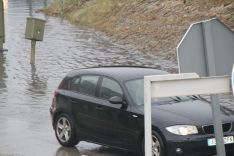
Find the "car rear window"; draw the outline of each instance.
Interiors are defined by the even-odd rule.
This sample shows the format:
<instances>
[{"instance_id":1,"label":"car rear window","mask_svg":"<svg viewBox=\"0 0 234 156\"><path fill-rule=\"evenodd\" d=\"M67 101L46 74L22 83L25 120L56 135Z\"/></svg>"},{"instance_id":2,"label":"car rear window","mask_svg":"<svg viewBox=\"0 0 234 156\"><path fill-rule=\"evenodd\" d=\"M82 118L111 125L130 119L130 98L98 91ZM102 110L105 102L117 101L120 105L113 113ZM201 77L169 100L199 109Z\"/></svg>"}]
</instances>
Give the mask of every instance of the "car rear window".
<instances>
[{"instance_id":1,"label":"car rear window","mask_svg":"<svg viewBox=\"0 0 234 156\"><path fill-rule=\"evenodd\" d=\"M68 89L68 81L66 77L65 80L64 78L60 84L59 84L58 88L61 89L66 89L64 90Z\"/></svg>"},{"instance_id":2,"label":"car rear window","mask_svg":"<svg viewBox=\"0 0 234 156\"><path fill-rule=\"evenodd\" d=\"M76 77L72 79L70 83L70 90L77 92L79 91L80 81L81 78L80 77Z\"/></svg>"},{"instance_id":3,"label":"car rear window","mask_svg":"<svg viewBox=\"0 0 234 156\"><path fill-rule=\"evenodd\" d=\"M89 95L95 96L96 91L96 87L99 79L99 76L88 75L86 76L81 76L80 85L78 91L81 93Z\"/></svg>"}]
</instances>

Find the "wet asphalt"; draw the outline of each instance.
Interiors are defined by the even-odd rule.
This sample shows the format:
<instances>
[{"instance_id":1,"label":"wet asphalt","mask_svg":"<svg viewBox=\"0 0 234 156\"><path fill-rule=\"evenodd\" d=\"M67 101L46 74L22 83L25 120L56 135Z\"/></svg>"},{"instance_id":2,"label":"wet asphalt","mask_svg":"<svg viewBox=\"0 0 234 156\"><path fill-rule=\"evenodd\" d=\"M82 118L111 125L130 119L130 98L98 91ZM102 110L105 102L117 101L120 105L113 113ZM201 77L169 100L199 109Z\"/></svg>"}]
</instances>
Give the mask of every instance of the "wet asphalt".
<instances>
[{"instance_id":1,"label":"wet asphalt","mask_svg":"<svg viewBox=\"0 0 234 156\"><path fill-rule=\"evenodd\" d=\"M35 11L49 5L50 0L4 0L6 33L6 43L4 47L9 50L5 52L0 52L0 156L78 156L82 155L93 156L131 156L132 154L125 151L110 148L85 142L82 142L74 148L64 148L59 145L55 137L51 124L49 109L53 96L54 91L63 77L71 70L87 67L105 65L127 65L148 66L160 68L162 66L168 69L171 67L176 68L176 65L164 60L150 54L145 54L128 45L123 46L113 42L101 33L71 25L67 21L60 18L46 16L42 13L35 13ZM30 41L25 39L26 17L34 17L46 20L46 27L43 42L37 42L36 49L36 63L34 66L30 65Z\"/></svg>"}]
</instances>

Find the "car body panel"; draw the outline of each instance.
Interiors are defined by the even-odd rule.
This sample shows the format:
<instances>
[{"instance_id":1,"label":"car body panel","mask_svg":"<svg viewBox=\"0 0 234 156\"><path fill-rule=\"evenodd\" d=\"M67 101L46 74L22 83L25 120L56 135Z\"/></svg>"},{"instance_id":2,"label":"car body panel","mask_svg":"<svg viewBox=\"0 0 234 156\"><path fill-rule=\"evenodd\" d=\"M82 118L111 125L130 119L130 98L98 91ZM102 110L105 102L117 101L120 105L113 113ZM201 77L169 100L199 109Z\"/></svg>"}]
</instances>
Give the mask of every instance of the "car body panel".
<instances>
[{"instance_id":1,"label":"car body panel","mask_svg":"<svg viewBox=\"0 0 234 156\"><path fill-rule=\"evenodd\" d=\"M152 124L155 124L160 123L160 125L175 125L188 124L200 126L201 125L208 125L213 124L213 121L211 104L205 101L201 100L194 100L190 100L184 101L167 104L152 104L152 112L153 116L152 117L155 123ZM234 111L233 111L228 108L224 106L221 106L221 118L223 123L228 122L234 121ZM143 106L138 106L140 110L141 114L144 114L143 110L144 110ZM165 118L167 118L166 122Z\"/></svg>"}]
</instances>

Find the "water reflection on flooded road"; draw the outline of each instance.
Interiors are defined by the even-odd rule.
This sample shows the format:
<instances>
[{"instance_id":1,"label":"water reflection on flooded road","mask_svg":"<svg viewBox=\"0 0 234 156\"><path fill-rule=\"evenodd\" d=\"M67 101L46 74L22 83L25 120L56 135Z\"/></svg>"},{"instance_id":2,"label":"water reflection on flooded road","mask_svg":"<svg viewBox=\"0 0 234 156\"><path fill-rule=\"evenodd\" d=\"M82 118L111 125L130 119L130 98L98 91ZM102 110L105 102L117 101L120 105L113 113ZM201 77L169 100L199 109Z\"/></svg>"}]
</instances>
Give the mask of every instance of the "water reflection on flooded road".
<instances>
[{"instance_id":1,"label":"water reflection on flooded road","mask_svg":"<svg viewBox=\"0 0 234 156\"><path fill-rule=\"evenodd\" d=\"M73 69L103 65L142 65L156 67L161 65L165 68L175 67L177 66L167 61L161 60L157 57L142 53L126 46L121 46L111 42L104 36L89 30L80 29L58 18L52 17L48 17L43 14L36 14L35 11L48 5L51 0L4 0L6 31L6 42L5 47L9 50L0 54L0 121L1 125L0 132L0 155L29 156L51 156L66 155L71 156L75 155L116 156L132 155L120 150L116 150L93 144L83 142L76 148L72 149L66 148L61 148L57 142L52 128L49 113L49 107L52 100L53 92L67 72ZM46 20L46 28L43 42L37 43L36 54L36 62L35 66L31 66L29 62L30 58L30 41L24 39L26 23L26 18L31 16Z\"/></svg>"},{"instance_id":2,"label":"water reflection on flooded road","mask_svg":"<svg viewBox=\"0 0 234 156\"><path fill-rule=\"evenodd\" d=\"M134 156L133 154L129 153L126 152L128 151L123 151L116 149L114 149L102 146L98 146L94 149L92 149L86 148L88 149L82 148L78 148L81 147L87 147L89 146L84 144L86 143L84 141L77 149L76 147L72 148L60 147L57 151L55 155L56 156L108 156L112 155L119 156Z\"/></svg>"}]
</instances>

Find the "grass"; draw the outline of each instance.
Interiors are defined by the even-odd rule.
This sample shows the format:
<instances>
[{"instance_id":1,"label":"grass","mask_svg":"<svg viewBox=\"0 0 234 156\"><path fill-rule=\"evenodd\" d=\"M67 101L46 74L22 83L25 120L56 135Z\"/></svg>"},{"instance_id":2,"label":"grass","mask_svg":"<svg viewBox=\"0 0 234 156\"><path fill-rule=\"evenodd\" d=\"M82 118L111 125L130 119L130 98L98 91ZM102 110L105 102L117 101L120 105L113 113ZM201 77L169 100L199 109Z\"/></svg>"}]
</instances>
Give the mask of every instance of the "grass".
<instances>
[{"instance_id":1,"label":"grass","mask_svg":"<svg viewBox=\"0 0 234 156\"><path fill-rule=\"evenodd\" d=\"M108 15L114 11L117 11L126 4L126 0L54 0L53 3L47 8L43 10L48 14L58 16L56 15L61 15L66 17L70 22L82 25L88 25L97 23L101 21L102 20L108 20ZM129 2L133 0L128 0Z\"/></svg>"},{"instance_id":2,"label":"grass","mask_svg":"<svg viewBox=\"0 0 234 156\"><path fill-rule=\"evenodd\" d=\"M44 10L47 14L57 16L62 16L69 20L71 23L95 29L106 33L107 35L119 40L124 41L124 44L132 44L140 50L147 52L151 52L158 56L161 56L172 61L176 62L176 57L175 48L191 23L215 17L218 17L234 31L234 0L55 0L49 7Z\"/></svg>"},{"instance_id":3,"label":"grass","mask_svg":"<svg viewBox=\"0 0 234 156\"><path fill-rule=\"evenodd\" d=\"M84 3L83 1L85 0L54 0L51 5L47 8L46 8L42 10L49 14L54 15L65 15L75 9L77 9Z\"/></svg>"},{"instance_id":4,"label":"grass","mask_svg":"<svg viewBox=\"0 0 234 156\"><path fill-rule=\"evenodd\" d=\"M94 1L90 1L88 5L79 9L73 11L68 15L68 19L73 23L78 23L84 25L89 25L98 23L101 21L109 20L108 15L114 11L115 9L116 11L119 10L124 5L124 1L118 0L92 0Z\"/></svg>"}]
</instances>

